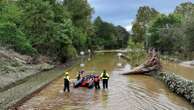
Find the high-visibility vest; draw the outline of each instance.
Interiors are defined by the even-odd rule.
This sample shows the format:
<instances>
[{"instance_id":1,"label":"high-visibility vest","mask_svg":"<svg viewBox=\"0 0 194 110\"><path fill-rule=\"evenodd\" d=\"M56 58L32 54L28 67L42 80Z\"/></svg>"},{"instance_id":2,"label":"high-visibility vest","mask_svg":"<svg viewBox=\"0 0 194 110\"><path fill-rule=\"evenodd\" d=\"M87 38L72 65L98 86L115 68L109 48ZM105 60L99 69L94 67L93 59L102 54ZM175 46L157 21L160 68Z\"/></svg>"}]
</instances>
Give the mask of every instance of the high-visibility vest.
<instances>
[{"instance_id":1,"label":"high-visibility vest","mask_svg":"<svg viewBox=\"0 0 194 110\"><path fill-rule=\"evenodd\" d=\"M69 82L70 79L68 75L66 75L65 74L64 79L67 79Z\"/></svg>"},{"instance_id":2,"label":"high-visibility vest","mask_svg":"<svg viewBox=\"0 0 194 110\"><path fill-rule=\"evenodd\" d=\"M109 74L107 73L101 73L101 76L99 76L103 79L109 79Z\"/></svg>"}]
</instances>

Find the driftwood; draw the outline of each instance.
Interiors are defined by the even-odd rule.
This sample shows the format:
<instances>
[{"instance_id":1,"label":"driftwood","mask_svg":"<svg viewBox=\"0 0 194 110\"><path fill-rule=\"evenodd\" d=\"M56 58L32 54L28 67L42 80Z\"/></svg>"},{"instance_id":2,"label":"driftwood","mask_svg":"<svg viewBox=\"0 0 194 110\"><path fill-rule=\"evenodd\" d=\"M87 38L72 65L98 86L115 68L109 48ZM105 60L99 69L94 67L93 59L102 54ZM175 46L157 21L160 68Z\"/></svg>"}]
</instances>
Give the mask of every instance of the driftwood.
<instances>
[{"instance_id":1,"label":"driftwood","mask_svg":"<svg viewBox=\"0 0 194 110\"><path fill-rule=\"evenodd\" d=\"M161 66L159 56L157 52L156 53L155 49L152 49L148 51L148 59L145 63L140 65L137 67L136 67L129 71L121 74L123 74L123 75L138 74L148 74L153 71L157 71L161 69Z\"/></svg>"}]
</instances>

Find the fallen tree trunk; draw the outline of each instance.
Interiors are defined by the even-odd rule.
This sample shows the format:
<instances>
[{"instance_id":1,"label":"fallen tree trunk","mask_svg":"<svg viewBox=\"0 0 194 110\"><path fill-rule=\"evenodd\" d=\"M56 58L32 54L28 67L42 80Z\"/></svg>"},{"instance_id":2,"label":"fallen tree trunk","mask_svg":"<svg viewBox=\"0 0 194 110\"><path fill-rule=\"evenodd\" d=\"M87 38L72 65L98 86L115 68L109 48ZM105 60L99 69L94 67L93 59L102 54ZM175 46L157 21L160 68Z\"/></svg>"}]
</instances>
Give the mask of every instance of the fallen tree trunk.
<instances>
[{"instance_id":1,"label":"fallen tree trunk","mask_svg":"<svg viewBox=\"0 0 194 110\"><path fill-rule=\"evenodd\" d=\"M145 66L143 64L139 66L134 68L131 70L127 72L123 73L122 74L122 75L126 75L137 74L147 74L152 71L156 70L152 68L145 68Z\"/></svg>"},{"instance_id":2,"label":"fallen tree trunk","mask_svg":"<svg viewBox=\"0 0 194 110\"><path fill-rule=\"evenodd\" d=\"M121 74L123 75L138 74L148 74L149 76L149 73L155 71L159 71L161 68L161 66L158 54L154 51L156 50L151 50L153 51L149 52L148 60L143 64L140 65L127 72ZM123 55L122 54L122 58L127 59L128 59L128 57Z\"/></svg>"},{"instance_id":3,"label":"fallen tree trunk","mask_svg":"<svg viewBox=\"0 0 194 110\"><path fill-rule=\"evenodd\" d=\"M194 104L194 82L192 80L188 80L178 75L176 75L173 73L161 72L161 67L159 58L154 55L154 57L149 57L147 61L143 64L139 66L132 69L132 70L125 73L122 73L122 75L139 74L151 75L152 76L164 82L170 90L178 95L182 96L183 97L189 101L192 103L190 104ZM124 57L122 58L126 58L128 57Z\"/></svg>"}]
</instances>

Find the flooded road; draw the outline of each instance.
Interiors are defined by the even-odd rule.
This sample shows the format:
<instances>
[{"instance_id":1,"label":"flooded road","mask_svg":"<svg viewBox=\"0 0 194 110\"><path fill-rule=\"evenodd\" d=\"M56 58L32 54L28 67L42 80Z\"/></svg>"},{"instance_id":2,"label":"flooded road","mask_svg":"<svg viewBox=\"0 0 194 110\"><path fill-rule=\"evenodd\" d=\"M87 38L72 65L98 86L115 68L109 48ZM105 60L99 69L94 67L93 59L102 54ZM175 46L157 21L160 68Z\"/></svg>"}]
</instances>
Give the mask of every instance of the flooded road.
<instances>
[{"instance_id":1,"label":"flooded road","mask_svg":"<svg viewBox=\"0 0 194 110\"><path fill-rule=\"evenodd\" d=\"M172 62L166 61L162 61L164 71L165 70L166 71L173 72L185 78L190 80L194 80L194 68L186 67L183 66Z\"/></svg>"},{"instance_id":2,"label":"flooded road","mask_svg":"<svg viewBox=\"0 0 194 110\"><path fill-rule=\"evenodd\" d=\"M109 90L97 90L93 89L79 88L75 89L71 87L71 93L63 93L63 79L62 77L57 80L53 82L44 89L38 93L34 95L31 99L23 103L17 110L194 110L194 106L192 105L183 98L180 97L171 92L162 82L149 76L139 75L135 75L125 76L119 75L119 73L131 69L131 66L125 61L121 59L119 60L116 54L98 54L93 58L89 61L85 62L85 67L76 66L70 70L70 78L75 79L76 72L83 69L87 72L94 73L101 73L102 69L107 69L110 75L109 86ZM188 70L188 74L193 75ZM180 74L185 74L183 73L179 70ZM122 66L119 65L122 64Z\"/></svg>"}]
</instances>

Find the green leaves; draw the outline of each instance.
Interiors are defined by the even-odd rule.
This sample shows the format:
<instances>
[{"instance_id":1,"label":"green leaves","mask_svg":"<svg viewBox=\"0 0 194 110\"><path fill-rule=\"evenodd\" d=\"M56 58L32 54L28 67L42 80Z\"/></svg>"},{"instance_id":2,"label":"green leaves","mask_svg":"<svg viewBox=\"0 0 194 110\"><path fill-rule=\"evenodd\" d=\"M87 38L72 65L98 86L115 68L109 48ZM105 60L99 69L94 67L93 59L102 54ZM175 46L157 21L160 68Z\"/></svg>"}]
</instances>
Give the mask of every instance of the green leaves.
<instances>
[{"instance_id":1,"label":"green leaves","mask_svg":"<svg viewBox=\"0 0 194 110\"><path fill-rule=\"evenodd\" d=\"M3 46L5 46L13 49L21 53L26 54L30 54L30 55L37 52L36 51L33 47L32 49L32 47L28 40L26 38L24 33L23 33L18 29L17 28L15 24L11 23L3 23L1 24L0 25L0 44Z\"/></svg>"},{"instance_id":2,"label":"green leaves","mask_svg":"<svg viewBox=\"0 0 194 110\"><path fill-rule=\"evenodd\" d=\"M127 46L127 42L129 37L129 34L123 27L119 26L115 26L112 24L104 21L99 17L97 17L94 22L95 30L95 35L92 39L92 44L98 49L110 49L121 48L125 48Z\"/></svg>"},{"instance_id":3,"label":"green leaves","mask_svg":"<svg viewBox=\"0 0 194 110\"><path fill-rule=\"evenodd\" d=\"M182 16L184 18L182 19L187 19L193 16L194 16L194 4L191 2L187 2L183 3L177 6L174 12L176 14L178 14Z\"/></svg>"},{"instance_id":4,"label":"green leaves","mask_svg":"<svg viewBox=\"0 0 194 110\"><path fill-rule=\"evenodd\" d=\"M108 49L113 48L124 48L127 46L127 42L129 34L123 27L119 26L114 26L113 24L109 23L99 20L99 24L95 22L94 25L91 21L91 17L93 10L88 3L87 0L66 0L62 1L54 0L18 0L11 2L0 2L0 35L1 45L6 45L10 48L14 49L19 52L23 53L34 54L34 53L46 55L58 60L64 61L77 55L77 51L82 51L95 46L99 48L104 48Z\"/></svg>"},{"instance_id":5,"label":"green leaves","mask_svg":"<svg viewBox=\"0 0 194 110\"><path fill-rule=\"evenodd\" d=\"M140 7L136 16L136 20L133 25L132 28L133 36L133 40L136 42L140 42L140 43L144 41L145 39L145 35L148 27L147 27L152 20L156 18L159 14L159 12L158 12L154 9L147 6L142 6L144 7Z\"/></svg>"},{"instance_id":6,"label":"green leaves","mask_svg":"<svg viewBox=\"0 0 194 110\"><path fill-rule=\"evenodd\" d=\"M172 52L173 48L174 50L174 45L173 45L175 40L174 39L174 27L181 23L180 17L177 15L175 15L171 14L167 16L165 15L161 15L154 21L150 27L149 32L151 35L146 37L149 37L147 38L149 43L149 47L154 47L160 49L163 53L164 51L168 52Z\"/></svg>"},{"instance_id":7,"label":"green leaves","mask_svg":"<svg viewBox=\"0 0 194 110\"><path fill-rule=\"evenodd\" d=\"M13 49L23 54L27 54L31 55L36 53L36 49L32 48L32 46L28 40L27 41L26 36L19 28L19 26L21 22L21 18L22 12L17 6L17 5L11 2L12 3L1 2L0 5L0 14L1 12L0 19L0 45L8 47Z\"/></svg>"},{"instance_id":8,"label":"green leaves","mask_svg":"<svg viewBox=\"0 0 194 110\"><path fill-rule=\"evenodd\" d=\"M152 47L156 48L160 50L160 52L170 54L177 54L182 53L180 54L185 54L185 56L189 56L188 52L189 53L190 53L194 50L193 45L194 39L193 34L194 30L193 32L194 19L193 21L194 13L194 4L190 2L185 2L187 3L183 3L176 7L175 11L172 13L168 15L158 13L157 11L152 8L146 7L148 6L141 7L139 8L137 16L132 28L133 34L132 34L134 43L135 42L144 42L144 47L147 49L151 47Z\"/></svg>"}]
</instances>

